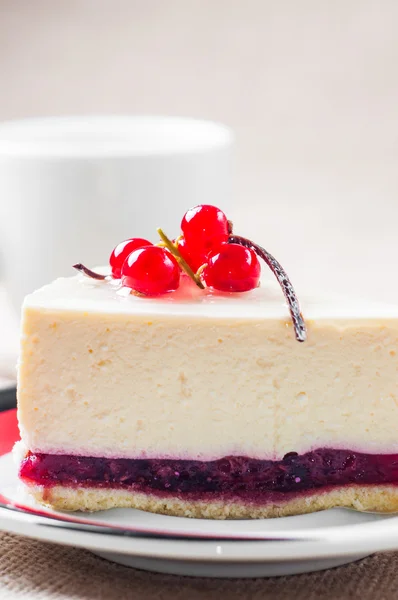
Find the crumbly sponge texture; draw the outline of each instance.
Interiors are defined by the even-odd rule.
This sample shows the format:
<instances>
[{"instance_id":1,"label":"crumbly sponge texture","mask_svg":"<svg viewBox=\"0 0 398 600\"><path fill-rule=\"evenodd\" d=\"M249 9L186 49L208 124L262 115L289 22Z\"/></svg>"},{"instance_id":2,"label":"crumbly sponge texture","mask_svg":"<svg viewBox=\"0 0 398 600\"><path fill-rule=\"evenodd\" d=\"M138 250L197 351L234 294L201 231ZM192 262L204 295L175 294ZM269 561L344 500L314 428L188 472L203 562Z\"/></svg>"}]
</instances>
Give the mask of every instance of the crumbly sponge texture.
<instances>
[{"instance_id":1,"label":"crumbly sponge texture","mask_svg":"<svg viewBox=\"0 0 398 600\"><path fill-rule=\"evenodd\" d=\"M319 492L313 492L285 500L279 503L256 504L244 503L238 500L185 500L177 497L163 498L150 494L121 490L90 488L75 488L60 486L44 489L38 485L28 488L36 500L57 510L70 511L95 511L116 508L133 508L161 514L194 518L221 519L253 519L279 517L303 514L336 507L352 508L361 511L384 512L382 513L398 512L398 487L383 485L358 486L352 485Z\"/></svg>"}]
</instances>

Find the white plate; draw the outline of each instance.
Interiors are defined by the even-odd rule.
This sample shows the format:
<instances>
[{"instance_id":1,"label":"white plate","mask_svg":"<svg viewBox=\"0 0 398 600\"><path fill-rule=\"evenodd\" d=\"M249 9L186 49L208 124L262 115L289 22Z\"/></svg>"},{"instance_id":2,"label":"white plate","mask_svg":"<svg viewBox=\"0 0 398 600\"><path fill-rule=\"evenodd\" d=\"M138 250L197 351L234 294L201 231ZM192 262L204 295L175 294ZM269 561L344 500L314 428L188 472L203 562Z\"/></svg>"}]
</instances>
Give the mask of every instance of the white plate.
<instances>
[{"instance_id":1,"label":"white plate","mask_svg":"<svg viewBox=\"0 0 398 600\"><path fill-rule=\"evenodd\" d=\"M15 410L0 414L0 529L52 542L86 548L103 557L126 565L155 571L188 575L219 577L253 577L290 574L313 571L340 565L356 560L377 551L398 549L398 517L361 513L344 509L336 509L305 515L275 519L221 521L192 519L164 516L131 509L117 509L90 514L56 512L36 504L24 491L18 480L12 455L8 451L16 437Z\"/></svg>"}]
</instances>

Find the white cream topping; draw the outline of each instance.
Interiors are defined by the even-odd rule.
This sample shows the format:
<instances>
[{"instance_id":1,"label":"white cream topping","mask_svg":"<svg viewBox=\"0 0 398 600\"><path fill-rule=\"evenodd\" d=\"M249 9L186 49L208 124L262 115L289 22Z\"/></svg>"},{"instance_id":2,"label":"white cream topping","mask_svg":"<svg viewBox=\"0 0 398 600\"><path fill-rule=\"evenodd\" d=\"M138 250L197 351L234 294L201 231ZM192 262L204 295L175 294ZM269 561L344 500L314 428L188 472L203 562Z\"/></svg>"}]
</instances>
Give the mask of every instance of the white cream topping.
<instances>
[{"instance_id":1,"label":"white cream topping","mask_svg":"<svg viewBox=\"0 0 398 600\"><path fill-rule=\"evenodd\" d=\"M34 451L117 457L168 457L210 459L232 454L278 459L290 451L302 452L324 446L372 452L398 452L398 308L390 305L370 305L339 300L301 300L309 331L308 341L302 344L295 340L288 310L279 287L270 280L257 290L244 294L220 294L201 291L187 281L179 291L160 298L121 297L112 283L90 280L80 275L72 278L60 279L27 297L24 306L21 362L19 373L19 414L22 437L27 447Z\"/></svg>"},{"instance_id":2,"label":"white cream topping","mask_svg":"<svg viewBox=\"0 0 398 600\"><path fill-rule=\"evenodd\" d=\"M106 281L91 279L84 275L80 274L74 277L60 278L29 295L24 305L48 310L52 309L129 314L155 314L173 316L188 315L206 317L251 319L260 317L264 319L289 319L289 312L281 289L271 274L262 278L261 287L246 293L223 293L200 289L184 275L180 288L177 291L157 297L141 297L130 294L128 288L121 288L120 280ZM299 298L304 315L307 319L376 318L398 318L398 304L368 302L364 299L349 298L338 296L313 298L300 293ZM109 268L99 267L93 270L107 275Z\"/></svg>"}]
</instances>

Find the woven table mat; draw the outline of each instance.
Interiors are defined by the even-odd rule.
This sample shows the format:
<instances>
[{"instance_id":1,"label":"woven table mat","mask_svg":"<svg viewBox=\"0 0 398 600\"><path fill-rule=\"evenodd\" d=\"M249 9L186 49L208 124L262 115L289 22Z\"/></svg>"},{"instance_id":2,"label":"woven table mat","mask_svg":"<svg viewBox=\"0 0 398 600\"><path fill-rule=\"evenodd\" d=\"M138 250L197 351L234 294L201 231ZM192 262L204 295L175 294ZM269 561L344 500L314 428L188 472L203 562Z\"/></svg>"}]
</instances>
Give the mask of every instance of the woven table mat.
<instances>
[{"instance_id":1,"label":"woven table mat","mask_svg":"<svg viewBox=\"0 0 398 600\"><path fill-rule=\"evenodd\" d=\"M287 577L245 580L210 579L182 577L145 572L117 565L101 559L84 550L49 544L0 532L0 599L10 600L23 598L35 600L60 599L160 600L204 599L231 600L251 599L294 600L336 599L387 600L398 599L398 552L377 554L346 566L319 572Z\"/></svg>"}]
</instances>

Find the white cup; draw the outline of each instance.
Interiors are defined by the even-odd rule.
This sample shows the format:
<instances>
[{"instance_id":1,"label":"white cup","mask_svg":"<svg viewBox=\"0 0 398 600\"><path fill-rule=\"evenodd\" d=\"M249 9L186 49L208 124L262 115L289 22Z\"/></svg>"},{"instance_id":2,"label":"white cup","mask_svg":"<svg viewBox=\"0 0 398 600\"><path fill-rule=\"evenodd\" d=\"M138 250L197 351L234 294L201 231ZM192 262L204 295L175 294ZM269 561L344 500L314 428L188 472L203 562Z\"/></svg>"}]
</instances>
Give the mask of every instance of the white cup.
<instances>
[{"instance_id":1,"label":"white cup","mask_svg":"<svg viewBox=\"0 0 398 600\"><path fill-rule=\"evenodd\" d=\"M184 118L141 116L101 116L97 117L66 117L22 120L0 124L0 279L4 280L15 307L19 309L24 295L57 277L72 274L72 264L79 262L89 265L106 264L110 253L116 244L126 238L136 236L157 240L156 227L162 227L170 237L177 235L181 218L189 207L202 203L215 204L228 211L231 197L231 154L233 135L227 127L215 123Z\"/></svg>"}]
</instances>

